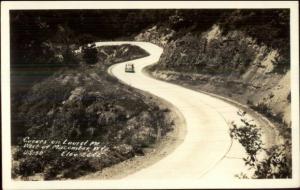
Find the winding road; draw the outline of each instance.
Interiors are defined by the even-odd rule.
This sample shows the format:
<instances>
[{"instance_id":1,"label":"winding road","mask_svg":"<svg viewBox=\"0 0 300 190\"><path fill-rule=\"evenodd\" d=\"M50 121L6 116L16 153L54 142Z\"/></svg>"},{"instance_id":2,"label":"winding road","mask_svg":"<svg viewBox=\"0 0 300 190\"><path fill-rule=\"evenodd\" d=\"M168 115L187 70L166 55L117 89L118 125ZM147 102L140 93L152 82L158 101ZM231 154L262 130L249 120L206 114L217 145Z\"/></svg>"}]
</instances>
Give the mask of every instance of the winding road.
<instances>
[{"instance_id":1,"label":"winding road","mask_svg":"<svg viewBox=\"0 0 300 190\"><path fill-rule=\"evenodd\" d=\"M162 159L150 166L140 170L122 179L126 180L131 179L137 180L142 179L160 180L167 179L199 179L234 178L234 175L242 172L245 168L242 158L245 157L245 152L243 147L238 143L232 140L229 135L229 123L233 121L239 123L241 118L237 113L239 109L231 104L217 98L185 88L180 86L155 79L143 72L143 70L146 66L157 63L163 51L163 49L151 43L145 42L97 42L96 46L114 45L129 44L138 46L147 51L150 55L146 57L114 65L109 68L109 72L124 83L133 87L147 92L163 99L174 105L182 114L186 123L186 134L181 144L171 153ZM124 69L127 62L135 63L135 73L126 73Z\"/></svg>"}]
</instances>

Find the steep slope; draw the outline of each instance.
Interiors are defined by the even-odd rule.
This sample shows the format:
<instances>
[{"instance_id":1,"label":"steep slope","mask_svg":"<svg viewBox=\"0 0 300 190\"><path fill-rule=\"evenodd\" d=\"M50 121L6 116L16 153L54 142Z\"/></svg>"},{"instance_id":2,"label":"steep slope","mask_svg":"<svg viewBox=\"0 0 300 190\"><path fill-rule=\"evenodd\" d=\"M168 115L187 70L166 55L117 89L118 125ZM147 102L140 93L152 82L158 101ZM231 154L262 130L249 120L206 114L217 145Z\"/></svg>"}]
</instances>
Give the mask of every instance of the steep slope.
<instances>
[{"instance_id":1,"label":"steep slope","mask_svg":"<svg viewBox=\"0 0 300 190\"><path fill-rule=\"evenodd\" d=\"M231 31L224 35L218 25L214 25L211 29L203 33L199 36L189 33L177 39L172 39L167 42L164 41L174 35L174 31L170 30L166 33L153 32L155 26L144 33L137 36L135 40L148 40L164 47L164 51L158 64L149 69L154 76L162 79L192 86L196 88L222 95L237 100L243 104L247 104L254 109L264 114L276 123L286 126L290 126L290 71L286 68L278 72L278 63L286 58L279 54L278 50L270 48L264 45L258 45L256 41L252 38L239 31Z\"/></svg>"}]
</instances>

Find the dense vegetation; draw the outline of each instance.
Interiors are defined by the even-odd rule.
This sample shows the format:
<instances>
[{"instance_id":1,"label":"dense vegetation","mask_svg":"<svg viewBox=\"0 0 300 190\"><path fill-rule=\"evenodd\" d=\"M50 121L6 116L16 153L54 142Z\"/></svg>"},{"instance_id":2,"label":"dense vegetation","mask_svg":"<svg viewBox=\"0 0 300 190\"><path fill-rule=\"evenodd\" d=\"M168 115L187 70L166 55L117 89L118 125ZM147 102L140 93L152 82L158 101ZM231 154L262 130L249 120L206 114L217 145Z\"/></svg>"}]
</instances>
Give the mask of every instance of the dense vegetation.
<instances>
[{"instance_id":1,"label":"dense vegetation","mask_svg":"<svg viewBox=\"0 0 300 190\"><path fill-rule=\"evenodd\" d=\"M156 65L157 68L164 69L187 72L214 74L229 75L233 73L237 75L243 74L250 65L255 59L254 50L250 47L248 42L244 40L241 40L241 35L237 35L230 38L230 41L220 40L213 40L208 43L204 37L199 37L191 35L186 35L173 42L167 44L163 55L160 60L160 64Z\"/></svg>"},{"instance_id":2,"label":"dense vegetation","mask_svg":"<svg viewBox=\"0 0 300 190\"><path fill-rule=\"evenodd\" d=\"M224 33L228 33L229 31L238 30L245 32L248 35L256 39L259 43L263 43L267 45L272 48L278 48L282 49L285 48L289 49L289 38L290 34L289 19L289 10L287 9L276 10L272 9L258 10L253 10L247 9L249 10L236 10L225 16L223 18L219 23Z\"/></svg>"},{"instance_id":3,"label":"dense vegetation","mask_svg":"<svg viewBox=\"0 0 300 190\"><path fill-rule=\"evenodd\" d=\"M31 10L23 11L10 11L11 25L10 24L11 37L11 49L12 65L35 64L56 64L55 55L66 49L70 48L73 49L74 44L81 45L95 41L116 39L117 38L130 39L130 37L149 25L155 23L172 11L150 10Z\"/></svg>"},{"instance_id":4,"label":"dense vegetation","mask_svg":"<svg viewBox=\"0 0 300 190\"><path fill-rule=\"evenodd\" d=\"M170 11L150 10L149 11L143 10L21 10L12 10L10 13L10 27L11 41L10 45L11 53L11 84L12 102L17 104L19 99L21 99L34 84L50 76L55 72L62 68L79 66L80 62L74 54L74 50L89 43L102 40L112 40L117 38L124 39L129 39L145 27L152 23L156 23L164 15L169 14ZM92 60L86 60L95 63L97 57L89 55L96 53L93 49L87 49L87 58Z\"/></svg>"},{"instance_id":5,"label":"dense vegetation","mask_svg":"<svg viewBox=\"0 0 300 190\"><path fill-rule=\"evenodd\" d=\"M289 27L289 10L232 10L220 11L202 10L200 11L192 11L189 13L182 11L177 11L175 15L169 17L169 20L167 21L157 29L158 33L163 28L168 28L174 31L168 41L165 47L165 51L160 62L162 64L156 65L162 69L167 68L168 70L185 71L209 74L222 74L226 75L234 73L243 74L247 69L251 65L259 64L262 60L255 60L258 49L254 45L254 43L261 46L266 46L268 50L273 49L278 50L279 56L273 61L274 67L273 71L282 74L287 72L290 66ZM222 37L216 39L208 40L204 33L214 25L219 27ZM261 59L265 56L261 54Z\"/></svg>"},{"instance_id":6,"label":"dense vegetation","mask_svg":"<svg viewBox=\"0 0 300 190\"><path fill-rule=\"evenodd\" d=\"M289 18L290 14L288 9L275 10L269 9L257 11L249 10L236 10L227 16L219 23L224 33L234 30L239 30L252 37L260 44L264 44L273 49L278 49L280 56L279 60L276 60L275 66L276 64L275 72L286 72L287 69L289 69L290 59L290 33Z\"/></svg>"},{"instance_id":7,"label":"dense vegetation","mask_svg":"<svg viewBox=\"0 0 300 190\"><path fill-rule=\"evenodd\" d=\"M270 179L279 178L292 178L292 158L290 150L291 150L291 142L287 141L282 144L272 146L271 148L264 148L264 145L261 139L262 134L260 128L255 124L254 124L244 118L240 120L242 124L238 125L234 123L231 124L230 133L231 137L239 141L245 149L248 157L242 159L245 161L245 165L254 171L253 177L243 173L236 175L240 178ZM265 155L262 157L258 155Z\"/></svg>"},{"instance_id":8,"label":"dense vegetation","mask_svg":"<svg viewBox=\"0 0 300 190\"><path fill-rule=\"evenodd\" d=\"M33 176L49 180L63 178L75 178L93 171L97 171L137 155L143 154L143 148L151 146L157 140L158 136L162 136L172 129L173 122L166 117L168 110L157 106L153 100L120 83L106 72L108 66L119 61L125 61L148 55L145 51L133 46L127 44L118 47L114 46L111 47L107 46L97 48L97 51L104 53L98 55L100 61L95 66L83 65L77 68L67 68L56 72L51 76L41 82L37 83L33 86L22 100L12 116L13 125L12 128L13 135L12 139L17 140L15 144L17 148L14 154L13 174L14 178L20 177L26 180L28 176ZM24 155L24 151L31 150L24 146L22 139L26 135L33 139L56 140L69 140L78 141L93 140L101 143L101 147L105 149L105 153L100 157L87 158L85 157L64 157L60 155L63 151L52 150L48 150L42 155ZM81 62L85 62L84 55ZM120 55L126 55L121 59Z\"/></svg>"},{"instance_id":9,"label":"dense vegetation","mask_svg":"<svg viewBox=\"0 0 300 190\"><path fill-rule=\"evenodd\" d=\"M275 10L270 9L266 10L215 10L211 9L177 10L170 9L166 10L158 10L72 10L48 10L10 11L11 21L11 34L12 64L38 64L55 63L53 59L36 60L37 56L42 59L44 55L51 54L56 45L68 47L73 44L77 44L82 45L93 41L118 39L130 39L144 29L152 25L165 26L176 31L175 40L189 32L197 35L209 29L212 25L216 24L220 25L224 33L234 30L239 30L256 39L259 43L263 43L273 48L279 48L283 50L289 50L289 9Z\"/></svg>"}]
</instances>

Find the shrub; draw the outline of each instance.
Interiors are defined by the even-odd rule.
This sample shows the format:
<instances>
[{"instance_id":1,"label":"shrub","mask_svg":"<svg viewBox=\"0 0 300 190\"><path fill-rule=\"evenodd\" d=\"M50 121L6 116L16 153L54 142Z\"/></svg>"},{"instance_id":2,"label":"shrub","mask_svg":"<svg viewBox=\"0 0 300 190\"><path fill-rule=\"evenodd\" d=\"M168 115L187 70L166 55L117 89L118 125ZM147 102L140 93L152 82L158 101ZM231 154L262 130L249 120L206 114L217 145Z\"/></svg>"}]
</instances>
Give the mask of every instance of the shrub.
<instances>
[{"instance_id":1,"label":"shrub","mask_svg":"<svg viewBox=\"0 0 300 190\"><path fill-rule=\"evenodd\" d=\"M291 144L290 141L286 141L284 144L276 145L272 147L267 149L262 147L261 133L259 128L255 124L251 124L244 119L242 119L242 125L238 127L237 125L233 123L230 129L230 136L233 138L238 140L246 150L248 156L245 158L243 158L246 166L248 166L254 170L254 174L251 178L256 178L260 179L267 178L291 178L292 174ZM242 178L249 178L246 174L242 173L236 176ZM265 156L260 161L257 157L258 152L259 153Z\"/></svg>"},{"instance_id":2,"label":"shrub","mask_svg":"<svg viewBox=\"0 0 300 190\"><path fill-rule=\"evenodd\" d=\"M262 179L263 178L291 178L292 176L292 161L290 152L291 148L291 144L290 143L286 143L286 144L277 145L272 147L272 148L265 150L265 151L267 155L263 160L256 163L255 173L254 174L254 178Z\"/></svg>"},{"instance_id":3,"label":"shrub","mask_svg":"<svg viewBox=\"0 0 300 190\"><path fill-rule=\"evenodd\" d=\"M254 124L253 124L249 122L245 120L247 119L241 119L242 123L242 125L238 127L236 124L232 123L232 127L230 129L230 136L233 138L238 140L244 147L252 162L256 160L256 156L259 150L260 151L262 149L262 145L260 129ZM248 163L251 164L251 162Z\"/></svg>"},{"instance_id":4,"label":"shrub","mask_svg":"<svg viewBox=\"0 0 300 190\"><path fill-rule=\"evenodd\" d=\"M259 112L260 113L267 117L273 121L278 123L280 125L287 126L287 125L284 120L283 117L284 117L283 112L276 113L276 114L272 112L270 107L268 107L265 103L261 102L256 105L253 105L253 103L249 101L249 104L252 109Z\"/></svg>"},{"instance_id":5,"label":"shrub","mask_svg":"<svg viewBox=\"0 0 300 190\"><path fill-rule=\"evenodd\" d=\"M273 62L272 60L273 66L274 64L273 72L281 74L285 74L290 68L290 59L289 55L282 55L278 57L277 56Z\"/></svg>"},{"instance_id":6,"label":"shrub","mask_svg":"<svg viewBox=\"0 0 300 190\"><path fill-rule=\"evenodd\" d=\"M43 171L43 167L41 162L38 158L32 157L27 157L26 159L22 159L19 164L19 167L14 170L16 174L22 175L22 176L26 177Z\"/></svg>"}]
</instances>

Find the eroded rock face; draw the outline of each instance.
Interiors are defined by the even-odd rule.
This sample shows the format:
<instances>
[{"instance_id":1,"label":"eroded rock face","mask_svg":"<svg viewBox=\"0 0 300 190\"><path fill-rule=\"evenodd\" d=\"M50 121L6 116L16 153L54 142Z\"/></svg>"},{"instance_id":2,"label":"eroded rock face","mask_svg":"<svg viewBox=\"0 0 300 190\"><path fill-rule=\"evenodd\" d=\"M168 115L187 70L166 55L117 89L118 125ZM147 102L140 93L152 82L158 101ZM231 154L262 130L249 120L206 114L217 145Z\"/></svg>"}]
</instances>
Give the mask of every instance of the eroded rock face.
<instances>
[{"instance_id":1,"label":"eroded rock face","mask_svg":"<svg viewBox=\"0 0 300 190\"><path fill-rule=\"evenodd\" d=\"M142 146L148 146L154 142L156 134L154 129L146 126L140 126L137 131L133 134L132 139L132 140L134 143L135 144L140 144Z\"/></svg>"},{"instance_id":2,"label":"eroded rock face","mask_svg":"<svg viewBox=\"0 0 300 190\"><path fill-rule=\"evenodd\" d=\"M126 157L130 156L134 154L134 150L132 146L127 144L123 144L115 146L113 148L114 152L115 151L123 156L127 156Z\"/></svg>"},{"instance_id":3,"label":"eroded rock face","mask_svg":"<svg viewBox=\"0 0 300 190\"><path fill-rule=\"evenodd\" d=\"M282 115L282 119L288 124L291 122L290 113L290 103L288 99L290 92L290 75L289 71L278 73L275 66L284 59L276 49L272 49L263 44L259 44L252 38L239 31L230 31L224 35L218 25L213 25L208 31L204 32L200 35L195 35L191 33L182 34L180 37L174 38L163 45L164 51L158 64L152 68L152 74L156 77L169 81L178 82L200 87L198 88L204 90L232 98L237 100L244 104L250 102L254 105L265 104L274 115ZM165 35L164 31L165 27L153 27L138 35L136 39L142 41L149 41L161 45L160 41L153 40L152 38L160 39Z\"/></svg>"},{"instance_id":4,"label":"eroded rock face","mask_svg":"<svg viewBox=\"0 0 300 190\"><path fill-rule=\"evenodd\" d=\"M141 33L135 37L135 41L148 41L158 45L162 47L164 47L169 41L173 36L175 33L175 31L165 27L163 28L158 28L157 26L153 26L153 27Z\"/></svg>"},{"instance_id":5,"label":"eroded rock face","mask_svg":"<svg viewBox=\"0 0 300 190\"><path fill-rule=\"evenodd\" d=\"M67 100L66 103L69 102L81 101L84 95L85 91L86 90L82 87L79 87L75 88L72 92L71 90L71 94L70 96Z\"/></svg>"},{"instance_id":6,"label":"eroded rock face","mask_svg":"<svg viewBox=\"0 0 300 190\"><path fill-rule=\"evenodd\" d=\"M114 124L117 120L116 120L118 116L117 115L116 113L109 111L105 111L107 112L103 112L99 114L98 119L98 124L101 125L110 125Z\"/></svg>"}]
</instances>

